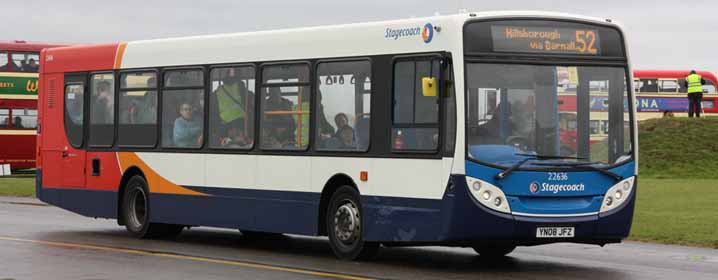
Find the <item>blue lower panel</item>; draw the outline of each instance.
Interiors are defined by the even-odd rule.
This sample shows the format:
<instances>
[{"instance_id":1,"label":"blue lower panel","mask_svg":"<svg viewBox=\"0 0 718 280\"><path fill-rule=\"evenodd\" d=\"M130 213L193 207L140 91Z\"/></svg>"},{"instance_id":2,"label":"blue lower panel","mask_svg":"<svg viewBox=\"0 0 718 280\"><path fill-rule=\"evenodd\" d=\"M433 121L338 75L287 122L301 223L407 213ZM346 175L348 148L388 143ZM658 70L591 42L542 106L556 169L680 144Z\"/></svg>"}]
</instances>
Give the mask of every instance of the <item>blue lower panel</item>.
<instances>
[{"instance_id":1,"label":"blue lower panel","mask_svg":"<svg viewBox=\"0 0 718 280\"><path fill-rule=\"evenodd\" d=\"M312 235L316 234L318 226L317 222L320 194L316 193L272 191L266 191L239 189L227 189L196 187L188 187L194 190L210 194L212 196L198 196L159 194L155 193L151 194L151 220L155 222L178 224L232 228L257 231L290 233L295 234Z\"/></svg>"},{"instance_id":2,"label":"blue lower panel","mask_svg":"<svg viewBox=\"0 0 718 280\"><path fill-rule=\"evenodd\" d=\"M97 218L117 218L117 193L112 191L104 191L80 189L69 189L43 188L38 192L38 198L44 202L85 216Z\"/></svg>"},{"instance_id":3,"label":"blue lower panel","mask_svg":"<svg viewBox=\"0 0 718 280\"><path fill-rule=\"evenodd\" d=\"M415 199L388 197L366 196L362 198L365 219L365 238L370 241L414 242L427 241L435 241L439 237L442 226L442 200Z\"/></svg>"}]
</instances>

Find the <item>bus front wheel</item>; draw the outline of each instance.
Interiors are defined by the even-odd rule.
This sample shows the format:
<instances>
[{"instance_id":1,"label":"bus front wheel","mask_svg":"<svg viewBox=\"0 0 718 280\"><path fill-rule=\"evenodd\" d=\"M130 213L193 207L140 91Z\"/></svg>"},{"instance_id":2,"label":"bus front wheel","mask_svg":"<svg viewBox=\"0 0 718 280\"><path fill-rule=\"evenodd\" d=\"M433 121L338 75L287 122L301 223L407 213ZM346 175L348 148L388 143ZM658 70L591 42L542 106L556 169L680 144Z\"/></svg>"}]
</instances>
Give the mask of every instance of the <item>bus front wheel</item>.
<instances>
[{"instance_id":1,"label":"bus front wheel","mask_svg":"<svg viewBox=\"0 0 718 280\"><path fill-rule=\"evenodd\" d=\"M172 224L152 223L149 220L150 208L149 193L146 180L142 176L136 175L129 179L123 195L122 206L122 213L126 228L133 236L141 238L177 237L182 231L185 226Z\"/></svg>"},{"instance_id":2,"label":"bus front wheel","mask_svg":"<svg viewBox=\"0 0 718 280\"><path fill-rule=\"evenodd\" d=\"M326 212L326 224L330 245L334 253L339 259L350 260L368 259L374 256L378 250L379 244L374 242L365 242L363 236L363 221L362 210L359 198L359 194L357 190L349 186L342 186L335 191L330 200L329 207Z\"/></svg>"}]
</instances>

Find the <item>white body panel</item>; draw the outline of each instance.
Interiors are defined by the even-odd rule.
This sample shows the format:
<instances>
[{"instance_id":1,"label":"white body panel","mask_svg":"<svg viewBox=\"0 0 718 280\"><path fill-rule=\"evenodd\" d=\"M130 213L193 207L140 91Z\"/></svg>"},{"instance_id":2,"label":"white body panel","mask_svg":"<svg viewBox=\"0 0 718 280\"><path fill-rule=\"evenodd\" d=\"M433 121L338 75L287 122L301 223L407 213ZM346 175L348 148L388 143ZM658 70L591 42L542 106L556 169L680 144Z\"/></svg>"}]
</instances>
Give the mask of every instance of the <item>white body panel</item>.
<instances>
[{"instance_id":1,"label":"white body panel","mask_svg":"<svg viewBox=\"0 0 718 280\"><path fill-rule=\"evenodd\" d=\"M448 176L447 169L452 159L405 159L371 158L266 156L246 155L227 155L184 153L136 153L146 164L166 179L177 185L239 189L247 189L320 193L328 180L336 174L345 174L352 178L363 195L432 199L441 199L446 187ZM364 182L360 180L360 171L368 171L368 181Z\"/></svg>"},{"instance_id":2,"label":"white body panel","mask_svg":"<svg viewBox=\"0 0 718 280\"><path fill-rule=\"evenodd\" d=\"M603 24L607 24L606 20L565 14L541 12L494 12L451 15L391 21L294 29L129 42L121 62L121 69L252 62L261 62L362 56L386 54L405 54L446 51L452 55L455 81L457 133L454 158L426 159L310 157L239 155L137 153L145 162L162 176L174 183L181 185L287 191L320 192L329 178L336 174L342 173L351 177L363 195L369 195L435 199L441 199L444 192L449 174L465 174L465 95L462 33L464 22L483 19L530 18L570 19ZM436 28L431 41L426 44L421 36L387 37L387 29L423 28L429 22ZM368 171L369 179L366 183L359 180L360 171Z\"/></svg>"}]
</instances>

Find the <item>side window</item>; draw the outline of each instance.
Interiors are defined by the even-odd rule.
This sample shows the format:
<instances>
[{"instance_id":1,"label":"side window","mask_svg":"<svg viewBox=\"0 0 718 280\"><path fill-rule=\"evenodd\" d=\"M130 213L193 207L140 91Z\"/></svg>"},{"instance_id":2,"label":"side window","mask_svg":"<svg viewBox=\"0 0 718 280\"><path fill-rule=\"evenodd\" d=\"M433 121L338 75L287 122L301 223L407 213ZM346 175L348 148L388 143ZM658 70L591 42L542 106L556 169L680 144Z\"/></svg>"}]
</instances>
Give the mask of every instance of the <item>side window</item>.
<instances>
[{"instance_id":1,"label":"side window","mask_svg":"<svg viewBox=\"0 0 718 280\"><path fill-rule=\"evenodd\" d=\"M97 147L107 147L112 146L114 139L114 123L115 119L114 108L115 97L114 90L114 73L92 74L90 84L90 116L89 145Z\"/></svg>"},{"instance_id":2,"label":"side window","mask_svg":"<svg viewBox=\"0 0 718 280\"><path fill-rule=\"evenodd\" d=\"M452 64L449 64L446 69L445 88L441 91L445 93L444 100L445 100L444 107L444 118L446 131L444 136L445 156L453 157L456 139L456 106L454 82L454 77Z\"/></svg>"},{"instance_id":3,"label":"side window","mask_svg":"<svg viewBox=\"0 0 718 280\"><path fill-rule=\"evenodd\" d=\"M0 71L10 71L11 69L8 58L8 53L4 51L0 51Z\"/></svg>"},{"instance_id":4,"label":"side window","mask_svg":"<svg viewBox=\"0 0 718 280\"><path fill-rule=\"evenodd\" d=\"M120 77L119 109L118 145L125 147L154 147L157 141L157 74L153 71L142 72L122 73Z\"/></svg>"},{"instance_id":5,"label":"side window","mask_svg":"<svg viewBox=\"0 0 718 280\"><path fill-rule=\"evenodd\" d=\"M703 91L709 94L715 94L716 92L716 87L711 80L707 79L706 78L706 83L707 84L703 85Z\"/></svg>"},{"instance_id":6,"label":"side window","mask_svg":"<svg viewBox=\"0 0 718 280\"><path fill-rule=\"evenodd\" d=\"M0 109L0 128L2 129L9 128L10 124L10 109Z\"/></svg>"},{"instance_id":7,"label":"side window","mask_svg":"<svg viewBox=\"0 0 718 280\"><path fill-rule=\"evenodd\" d=\"M185 148L197 148L201 147L203 143L204 117L204 94L203 71L196 69L183 70L171 70L166 72L164 76L164 84L162 94L162 147Z\"/></svg>"},{"instance_id":8,"label":"side window","mask_svg":"<svg viewBox=\"0 0 718 280\"><path fill-rule=\"evenodd\" d=\"M12 125L13 129L33 129L37 128L37 109L12 109Z\"/></svg>"},{"instance_id":9,"label":"side window","mask_svg":"<svg viewBox=\"0 0 718 280\"><path fill-rule=\"evenodd\" d=\"M437 149L439 138L438 132L439 106L438 94L426 95L423 91L425 81L434 81L433 86L438 87L440 67L440 60L425 60L399 61L394 64L393 116L392 145L394 150L410 150L429 151ZM437 87L436 92L442 92Z\"/></svg>"},{"instance_id":10,"label":"side window","mask_svg":"<svg viewBox=\"0 0 718 280\"><path fill-rule=\"evenodd\" d=\"M658 80L656 79L641 79L641 85L640 92L658 92Z\"/></svg>"},{"instance_id":11,"label":"side window","mask_svg":"<svg viewBox=\"0 0 718 280\"><path fill-rule=\"evenodd\" d=\"M39 53L12 53L12 59L14 66L15 71L35 73L39 72Z\"/></svg>"},{"instance_id":12,"label":"side window","mask_svg":"<svg viewBox=\"0 0 718 280\"><path fill-rule=\"evenodd\" d=\"M660 83L660 89L659 87L660 92L673 93L678 92L679 86L677 80L661 80Z\"/></svg>"},{"instance_id":13,"label":"side window","mask_svg":"<svg viewBox=\"0 0 718 280\"><path fill-rule=\"evenodd\" d=\"M370 129L371 65L369 61L349 61L345 62L332 62L320 63L317 68L317 82L318 86L316 102L316 140L318 150L366 151L369 147Z\"/></svg>"},{"instance_id":14,"label":"side window","mask_svg":"<svg viewBox=\"0 0 718 280\"><path fill-rule=\"evenodd\" d=\"M284 65L272 65L263 67L262 72L261 103L261 115L260 119L261 137L261 149L306 150L308 144L310 112L309 107L310 96L309 67L305 64L286 64Z\"/></svg>"},{"instance_id":15,"label":"side window","mask_svg":"<svg viewBox=\"0 0 718 280\"><path fill-rule=\"evenodd\" d=\"M255 68L250 66L242 67L225 67L212 69L210 73L209 120L209 144L211 148L246 149L252 149L254 142L255 93L251 89L255 89Z\"/></svg>"},{"instance_id":16,"label":"side window","mask_svg":"<svg viewBox=\"0 0 718 280\"><path fill-rule=\"evenodd\" d=\"M81 84L69 84L65 86L64 101L64 110L65 108L64 118L65 128L68 139L70 143L73 147L78 147L82 146L84 125L83 118L84 120L84 86Z\"/></svg>"}]
</instances>

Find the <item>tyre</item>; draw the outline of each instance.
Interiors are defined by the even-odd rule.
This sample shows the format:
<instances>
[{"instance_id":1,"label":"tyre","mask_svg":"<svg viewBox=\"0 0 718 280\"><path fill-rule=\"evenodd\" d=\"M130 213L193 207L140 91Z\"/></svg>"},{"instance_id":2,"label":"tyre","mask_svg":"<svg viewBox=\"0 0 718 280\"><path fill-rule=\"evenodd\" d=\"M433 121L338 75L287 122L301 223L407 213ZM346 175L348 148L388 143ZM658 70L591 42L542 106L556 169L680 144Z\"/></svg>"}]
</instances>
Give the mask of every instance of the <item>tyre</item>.
<instances>
[{"instance_id":1,"label":"tyre","mask_svg":"<svg viewBox=\"0 0 718 280\"><path fill-rule=\"evenodd\" d=\"M146 180L142 176L136 175L128 180L124 193L121 207L126 229L135 237L144 238L175 237L181 233L184 227L180 225L156 223L151 223L149 220L150 214L149 193Z\"/></svg>"},{"instance_id":2,"label":"tyre","mask_svg":"<svg viewBox=\"0 0 718 280\"><path fill-rule=\"evenodd\" d=\"M364 227L362 212L358 190L349 186L341 186L335 191L330 200L326 213L326 231L329 237L330 246L337 258L344 260L352 260L369 259L375 255L379 247L379 243L364 241L363 231Z\"/></svg>"},{"instance_id":3,"label":"tyre","mask_svg":"<svg viewBox=\"0 0 718 280\"><path fill-rule=\"evenodd\" d=\"M515 245L476 245L472 248L482 257L502 257L507 255L511 253L516 247Z\"/></svg>"}]
</instances>

